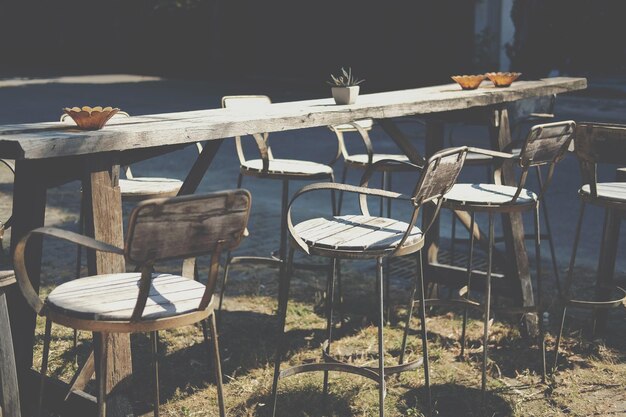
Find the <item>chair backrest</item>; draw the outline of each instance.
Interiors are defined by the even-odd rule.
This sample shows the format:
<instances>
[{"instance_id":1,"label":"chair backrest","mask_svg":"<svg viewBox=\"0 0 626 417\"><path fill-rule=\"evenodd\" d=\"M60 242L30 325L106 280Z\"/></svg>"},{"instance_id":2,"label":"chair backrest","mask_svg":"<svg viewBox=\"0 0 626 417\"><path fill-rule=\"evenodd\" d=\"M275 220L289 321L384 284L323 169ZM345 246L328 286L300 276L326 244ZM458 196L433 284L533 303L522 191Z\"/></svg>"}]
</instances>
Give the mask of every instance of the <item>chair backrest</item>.
<instances>
[{"instance_id":1,"label":"chair backrest","mask_svg":"<svg viewBox=\"0 0 626 417\"><path fill-rule=\"evenodd\" d=\"M593 196L597 196L597 164L613 164L626 165L626 125L584 122L577 124L574 150L580 164L583 181L583 184L589 184Z\"/></svg>"},{"instance_id":2,"label":"chair backrest","mask_svg":"<svg viewBox=\"0 0 626 417\"><path fill-rule=\"evenodd\" d=\"M465 161L468 151L468 147L459 147L444 150L437 153L428 160L423 170L422 174L413 194L416 205L420 205L436 199L439 199L450 190L456 181Z\"/></svg>"},{"instance_id":3,"label":"chair backrest","mask_svg":"<svg viewBox=\"0 0 626 417\"><path fill-rule=\"evenodd\" d=\"M226 96L222 97L221 103L223 108L248 109L255 109L261 106L267 105L271 104L271 100L268 96L262 95L234 95L232 96Z\"/></svg>"},{"instance_id":4,"label":"chair backrest","mask_svg":"<svg viewBox=\"0 0 626 417\"><path fill-rule=\"evenodd\" d=\"M249 191L238 189L202 195L197 195L147 200L139 203L131 213L125 248L125 256L131 263L144 264L162 260L193 257L224 250L230 250L239 245L248 221L251 201Z\"/></svg>"},{"instance_id":5,"label":"chair backrest","mask_svg":"<svg viewBox=\"0 0 626 417\"><path fill-rule=\"evenodd\" d=\"M576 125L574 121L564 121L560 122L536 125L532 127L521 149L520 156L520 166L527 167L542 165L559 162L565 156L570 144L574 137Z\"/></svg>"},{"instance_id":6,"label":"chair backrest","mask_svg":"<svg viewBox=\"0 0 626 417\"><path fill-rule=\"evenodd\" d=\"M232 96L223 96L221 102L222 108L227 108L249 110L255 110L271 104L271 101L269 97L264 95L234 95ZM263 161L263 170L267 170L269 165L267 161L274 158L268 142L268 133L263 134L254 134L253 136L260 153L261 158ZM235 139L236 151L241 164L243 164L246 160L240 136L236 136Z\"/></svg>"}]
</instances>

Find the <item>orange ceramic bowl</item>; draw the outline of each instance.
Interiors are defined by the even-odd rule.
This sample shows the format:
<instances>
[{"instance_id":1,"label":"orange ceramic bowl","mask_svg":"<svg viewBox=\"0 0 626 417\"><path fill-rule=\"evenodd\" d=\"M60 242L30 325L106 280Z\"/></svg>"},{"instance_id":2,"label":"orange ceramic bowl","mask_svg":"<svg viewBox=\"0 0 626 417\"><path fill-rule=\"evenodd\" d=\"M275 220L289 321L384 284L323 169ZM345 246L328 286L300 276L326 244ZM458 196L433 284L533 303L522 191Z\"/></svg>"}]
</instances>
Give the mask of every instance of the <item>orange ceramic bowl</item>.
<instances>
[{"instance_id":1,"label":"orange ceramic bowl","mask_svg":"<svg viewBox=\"0 0 626 417\"><path fill-rule=\"evenodd\" d=\"M478 88L482 82L487 77L483 74L478 75L459 75L451 76L452 79L460 85L463 90L473 90Z\"/></svg>"},{"instance_id":2,"label":"orange ceramic bowl","mask_svg":"<svg viewBox=\"0 0 626 417\"><path fill-rule=\"evenodd\" d=\"M518 72L491 72L486 74L485 74L493 83L497 87L508 87L522 74Z\"/></svg>"},{"instance_id":3,"label":"orange ceramic bowl","mask_svg":"<svg viewBox=\"0 0 626 417\"><path fill-rule=\"evenodd\" d=\"M100 130L108 121L111 118L121 110L117 108L96 106L96 107L83 106L82 108L77 107L69 108L64 108L63 110L66 115L72 118L79 128L83 130Z\"/></svg>"}]
</instances>

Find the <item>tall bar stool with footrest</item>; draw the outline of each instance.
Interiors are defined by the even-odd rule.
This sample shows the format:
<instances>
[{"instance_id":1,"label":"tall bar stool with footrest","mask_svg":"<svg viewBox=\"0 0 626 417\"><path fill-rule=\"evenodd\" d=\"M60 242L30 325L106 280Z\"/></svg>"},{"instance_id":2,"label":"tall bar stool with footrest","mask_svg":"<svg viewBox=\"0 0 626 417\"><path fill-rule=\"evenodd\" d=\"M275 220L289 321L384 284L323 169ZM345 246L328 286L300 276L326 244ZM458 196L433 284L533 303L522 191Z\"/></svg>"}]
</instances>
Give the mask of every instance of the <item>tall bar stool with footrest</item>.
<instances>
[{"instance_id":1,"label":"tall bar stool with footrest","mask_svg":"<svg viewBox=\"0 0 626 417\"><path fill-rule=\"evenodd\" d=\"M131 213L125 245L123 249L69 231L48 227L35 229L20 240L15 251L15 266L17 279L23 295L31 307L46 320L41 374L42 380L39 402L40 410L48 361L52 321L67 327L93 332L98 388L98 416L104 417L106 413L107 337L109 333L150 332L155 379L154 392L154 415L158 417L159 397L158 372L158 331L181 327L208 320L210 328L220 416L225 416L218 342L214 314L215 300L213 296L218 276L220 254L239 246L249 217L250 195L246 190L232 190L210 194L147 200L140 202ZM29 238L34 235L45 235L69 241L94 250L123 255L127 261L139 265L140 272L97 275L69 281L54 288L45 300L40 299L31 284L26 268L25 252ZM183 276L153 272L155 262L201 256L211 254L207 285Z\"/></svg>"},{"instance_id":2,"label":"tall bar stool with footrest","mask_svg":"<svg viewBox=\"0 0 626 417\"><path fill-rule=\"evenodd\" d=\"M443 200L443 196L453 185L463 165L468 149L464 147L443 151L436 154L427 162L411 196L383 190L339 184L318 183L306 186L296 193L290 203L287 219L291 245L287 259L287 264L282 271L279 289L279 304L278 308L279 328L278 345L275 364L272 397L273 414L275 416L279 379L305 372L324 371L324 393L328 392L328 371L348 372L371 379L378 383L379 399L379 416L384 417L384 400L386 393L385 378L397 373L415 369L420 365L420 361L388 367L384 366L384 315L383 260L388 257L406 256L419 253L415 287L419 289L420 301L424 299L424 287L421 265L421 251L428 228L424 231L415 226L422 205L437 203L437 212ZM341 362L331 356L333 317L333 298L336 267L338 259L367 259L376 260L376 271L378 302L378 367L361 367ZM281 371L280 366L284 350L285 338L284 328L286 317L293 258L296 248L310 255L332 258L333 266L327 289L329 295L326 300L327 338L322 348L323 362L300 365ZM296 224L292 223L291 210L293 203L306 193L323 190L339 190L359 195L361 213L357 215L339 215L310 219ZM412 213L408 223L389 218L372 216L367 205L367 196L390 198L412 205ZM420 313L424 330L422 337L426 385L429 386L426 335L425 309L421 308Z\"/></svg>"},{"instance_id":3,"label":"tall bar stool with footrest","mask_svg":"<svg viewBox=\"0 0 626 417\"><path fill-rule=\"evenodd\" d=\"M479 212L488 214L489 221L487 265L484 304L470 299L473 264L474 233L471 233L467 271L467 285L459 291L460 298L448 300L432 299L425 301L428 305L456 305L464 308L463 325L461 339L461 356L464 356L467 321L467 308L476 308L484 312L483 329L482 396L484 406L487 378L488 344L491 308L491 296L494 235L494 214L519 213L534 211L536 266L537 300L534 306L528 306L520 308L506 308L503 312L511 314L538 312L541 308L542 281L541 268L539 214L539 202L551 181L556 164L565 156L574 134L575 125L573 121L561 122L534 126L526 138L519 155L474 148L469 148L470 152L486 154L506 162L517 162L522 171L517 186L502 185L501 166L495 170L496 184L455 184L444 197L443 206L449 209L469 212L471 216L470 230L474 230L475 222L475 214ZM524 188L529 169L539 165L548 165L548 172L542 189L535 193ZM540 325L540 344L543 380L546 372L543 329ZM404 338L408 334L410 321L407 320Z\"/></svg>"},{"instance_id":4,"label":"tall bar stool with footrest","mask_svg":"<svg viewBox=\"0 0 626 417\"><path fill-rule=\"evenodd\" d=\"M596 123L580 123L577 128L574 149L580 165L582 176L582 187L578 190L581 201L580 213L576 229L572 254L561 300L561 315L560 326L556 344L554 369L558 363L558 353L561 343L567 308L592 309L596 315L596 327L599 316L605 315L608 309L626 307L626 289L616 286L612 281L615 265L620 219L626 211L626 183L622 171L618 169L618 182L598 182L597 168L599 164L626 164L626 125L616 125ZM606 215L597 282L591 290L595 294L584 294L573 288L574 280L574 269L586 204L600 207L606 209Z\"/></svg>"},{"instance_id":5,"label":"tall bar stool with footrest","mask_svg":"<svg viewBox=\"0 0 626 417\"><path fill-rule=\"evenodd\" d=\"M241 188L244 177L252 177L282 181L280 241L278 254L273 253L269 256L232 256L229 251L227 255L224 275L220 292L218 311L221 311L223 299L231 266L238 264L253 263L260 263L272 266L281 266L285 259L287 243L286 216L289 193L289 182L293 180L316 181L323 180L334 182L334 173L330 165L305 160L275 158L269 143L269 134L252 134L260 155L260 159L246 159L240 135L235 138L236 151L240 162L240 172L238 176L237 187ZM272 103L270 98L262 95L239 95L237 96L223 96L222 101L222 107L230 109L261 111ZM301 265L306 268L319 269L318 265ZM334 191L332 195L332 209L336 208ZM325 264L322 269L329 269Z\"/></svg>"},{"instance_id":6,"label":"tall bar stool with footrest","mask_svg":"<svg viewBox=\"0 0 626 417\"><path fill-rule=\"evenodd\" d=\"M346 184L348 169L365 171L375 164L376 172L381 172L381 189L391 191L392 178L393 172L412 172L417 169L415 165L410 164L409 158L404 154L399 153L397 154L375 153L371 140L368 133L374 127L374 121L370 119L357 120L352 123L330 126L330 129L336 134L338 141L338 150L343 159L344 164L341 179L341 183ZM348 134L352 135L354 133L358 133L365 148L365 153L350 153L346 144ZM343 201L343 192L339 192L337 214L340 214ZM387 217L391 217L391 199L387 199ZM379 216L384 216L384 199L381 198Z\"/></svg>"}]
</instances>

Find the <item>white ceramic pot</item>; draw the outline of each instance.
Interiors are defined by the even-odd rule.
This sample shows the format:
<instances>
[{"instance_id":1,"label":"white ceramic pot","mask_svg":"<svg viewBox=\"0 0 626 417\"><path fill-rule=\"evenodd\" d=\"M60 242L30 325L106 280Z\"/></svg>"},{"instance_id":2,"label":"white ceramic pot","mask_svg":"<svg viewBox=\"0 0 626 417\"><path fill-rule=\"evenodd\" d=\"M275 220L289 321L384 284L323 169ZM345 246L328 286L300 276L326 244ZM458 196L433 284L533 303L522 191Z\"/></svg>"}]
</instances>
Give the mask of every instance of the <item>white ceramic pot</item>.
<instances>
[{"instance_id":1,"label":"white ceramic pot","mask_svg":"<svg viewBox=\"0 0 626 417\"><path fill-rule=\"evenodd\" d=\"M332 87L332 95L337 105L346 105L355 103L359 94L360 86L351 86L349 87Z\"/></svg>"}]
</instances>

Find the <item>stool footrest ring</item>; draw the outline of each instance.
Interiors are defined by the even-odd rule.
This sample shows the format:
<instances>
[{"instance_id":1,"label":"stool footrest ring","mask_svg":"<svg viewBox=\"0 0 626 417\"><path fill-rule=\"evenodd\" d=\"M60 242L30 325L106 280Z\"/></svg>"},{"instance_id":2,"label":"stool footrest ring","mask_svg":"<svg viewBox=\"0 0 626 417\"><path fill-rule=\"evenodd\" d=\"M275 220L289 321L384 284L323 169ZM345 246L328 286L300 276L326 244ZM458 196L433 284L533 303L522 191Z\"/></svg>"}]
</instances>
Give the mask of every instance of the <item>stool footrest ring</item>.
<instances>
[{"instance_id":1,"label":"stool footrest ring","mask_svg":"<svg viewBox=\"0 0 626 417\"><path fill-rule=\"evenodd\" d=\"M562 301L566 306L571 307L577 308L598 309L605 309L614 308L622 306L626 307L626 290L618 286L614 286L610 288L603 288L605 289L614 291L619 292L621 296L617 298L605 301L601 301L579 300L567 298L563 298Z\"/></svg>"}]
</instances>

